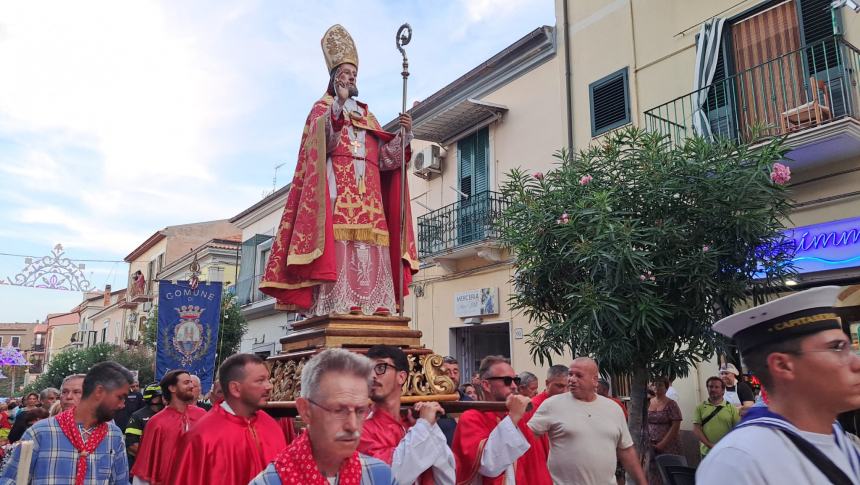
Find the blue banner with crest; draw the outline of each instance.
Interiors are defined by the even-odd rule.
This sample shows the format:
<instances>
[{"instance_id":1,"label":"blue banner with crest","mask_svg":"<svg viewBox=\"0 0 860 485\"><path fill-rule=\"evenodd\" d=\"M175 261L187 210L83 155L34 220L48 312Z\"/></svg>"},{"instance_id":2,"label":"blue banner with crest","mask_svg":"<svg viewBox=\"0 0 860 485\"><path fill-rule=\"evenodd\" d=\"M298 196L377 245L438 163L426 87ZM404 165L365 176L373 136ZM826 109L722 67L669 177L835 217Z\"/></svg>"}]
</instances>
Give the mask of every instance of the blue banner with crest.
<instances>
[{"instance_id":1,"label":"blue banner with crest","mask_svg":"<svg viewBox=\"0 0 860 485\"><path fill-rule=\"evenodd\" d=\"M194 284L184 281L174 283L166 280L160 280L158 290L159 295L156 355L156 379L160 380L168 371L175 369L184 369L199 377L201 381L202 394L207 393L212 385L215 372L215 361L219 330L222 284L219 282Z\"/></svg>"}]
</instances>

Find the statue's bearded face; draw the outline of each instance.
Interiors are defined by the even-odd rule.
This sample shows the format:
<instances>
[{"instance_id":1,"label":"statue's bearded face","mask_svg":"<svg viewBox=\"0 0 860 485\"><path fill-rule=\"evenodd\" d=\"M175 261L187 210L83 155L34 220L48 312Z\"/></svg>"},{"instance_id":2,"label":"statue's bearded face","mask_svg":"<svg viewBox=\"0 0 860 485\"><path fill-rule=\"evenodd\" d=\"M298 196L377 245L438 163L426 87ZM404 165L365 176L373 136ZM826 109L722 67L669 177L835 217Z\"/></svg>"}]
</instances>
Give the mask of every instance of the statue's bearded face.
<instances>
[{"instance_id":1,"label":"statue's bearded face","mask_svg":"<svg viewBox=\"0 0 860 485\"><path fill-rule=\"evenodd\" d=\"M357 80L357 68L353 64L345 63L337 68L334 75L334 81L339 84L347 87L349 91L349 97L358 97L358 90L356 82Z\"/></svg>"}]
</instances>

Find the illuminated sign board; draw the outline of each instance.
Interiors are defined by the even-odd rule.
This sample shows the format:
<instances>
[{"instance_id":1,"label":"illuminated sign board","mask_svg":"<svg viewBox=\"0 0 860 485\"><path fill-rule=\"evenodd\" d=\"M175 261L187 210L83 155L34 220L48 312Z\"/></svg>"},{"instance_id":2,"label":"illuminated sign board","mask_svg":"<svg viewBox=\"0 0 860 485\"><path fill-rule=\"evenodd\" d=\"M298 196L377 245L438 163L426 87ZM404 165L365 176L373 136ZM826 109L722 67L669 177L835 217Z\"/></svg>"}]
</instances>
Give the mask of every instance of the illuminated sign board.
<instances>
[{"instance_id":1,"label":"illuminated sign board","mask_svg":"<svg viewBox=\"0 0 860 485\"><path fill-rule=\"evenodd\" d=\"M856 217L790 229L786 231L786 236L793 241L795 249L794 262L798 273L806 273L846 268L860 266L860 217Z\"/></svg>"}]
</instances>

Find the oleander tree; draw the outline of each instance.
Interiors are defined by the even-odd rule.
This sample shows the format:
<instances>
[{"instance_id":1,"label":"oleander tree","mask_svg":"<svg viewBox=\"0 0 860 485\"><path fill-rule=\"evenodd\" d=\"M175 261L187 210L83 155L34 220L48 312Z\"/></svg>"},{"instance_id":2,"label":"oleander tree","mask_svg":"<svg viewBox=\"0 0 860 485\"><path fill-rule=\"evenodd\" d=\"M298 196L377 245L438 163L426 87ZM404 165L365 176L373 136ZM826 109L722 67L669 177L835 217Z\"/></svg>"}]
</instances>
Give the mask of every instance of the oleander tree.
<instances>
[{"instance_id":1,"label":"oleander tree","mask_svg":"<svg viewBox=\"0 0 860 485\"><path fill-rule=\"evenodd\" d=\"M710 326L744 300L761 301L793 275L791 244L782 236L791 208L786 186L791 172L781 162L787 151L781 138L750 146L723 140L691 139L679 146L662 136L630 127L606 136L601 142L573 156L565 151L556 153L557 163L547 174L512 170L501 190L510 202L499 225L503 243L515 252L514 291L510 301L512 308L524 314L535 326L528 339L533 359L542 364L558 354L594 357L603 373L631 376L630 428L640 452L646 387L650 377L657 375L685 376L694 364L713 357L723 344Z\"/></svg>"}]
</instances>

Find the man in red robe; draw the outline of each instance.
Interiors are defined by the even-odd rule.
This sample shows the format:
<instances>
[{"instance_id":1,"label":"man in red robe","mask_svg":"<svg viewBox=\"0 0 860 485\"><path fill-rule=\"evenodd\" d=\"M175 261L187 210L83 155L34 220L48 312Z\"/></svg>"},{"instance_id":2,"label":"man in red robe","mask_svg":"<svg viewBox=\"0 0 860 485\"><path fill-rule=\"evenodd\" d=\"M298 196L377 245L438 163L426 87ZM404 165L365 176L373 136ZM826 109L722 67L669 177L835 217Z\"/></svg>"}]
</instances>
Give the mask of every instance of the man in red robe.
<instances>
[{"instance_id":1,"label":"man in red robe","mask_svg":"<svg viewBox=\"0 0 860 485\"><path fill-rule=\"evenodd\" d=\"M527 397L515 394L519 379L507 359L501 356L488 356L483 359L479 369L484 400L507 402L508 413L486 412L471 410L464 412L459 419L454 438L453 450L457 463L457 485L552 485L541 442L535 437L522 418L530 401Z\"/></svg>"},{"instance_id":2,"label":"man in red robe","mask_svg":"<svg viewBox=\"0 0 860 485\"><path fill-rule=\"evenodd\" d=\"M275 236L260 290L277 299L277 309L302 311L312 315L340 313L388 314L395 311L399 292L406 294L412 275L419 270L407 193L404 211L406 236L401 244L401 191L408 191L406 186L401 187L402 149L409 161L412 119L408 114L401 114L399 121L405 135L385 132L366 105L355 100L357 94L358 55L352 39L343 26L335 25L328 30L322 40L323 51L331 78L327 92L313 107L304 127L296 169L278 231ZM403 288L396 288L401 272L403 276Z\"/></svg>"},{"instance_id":3,"label":"man in red robe","mask_svg":"<svg viewBox=\"0 0 860 485\"><path fill-rule=\"evenodd\" d=\"M405 353L397 347L386 345L377 345L370 348L366 355L375 363L370 397L374 404L371 414L365 422L362 431L358 451L381 460L391 466L396 482L403 485L417 483L421 485L455 485L455 460L444 435L437 423L437 413L444 413L438 402L419 402L413 407L419 414L417 421L409 411L404 419L400 414L402 388L408 376L408 361Z\"/></svg>"},{"instance_id":4,"label":"man in red robe","mask_svg":"<svg viewBox=\"0 0 860 485\"><path fill-rule=\"evenodd\" d=\"M149 420L139 448L131 472L134 478L133 485L167 485L168 474L173 461L176 443L197 421L205 415L206 411L191 403L195 402L193 391L195 385L188 371L179 369L168 372L161 380L162 395L168 402L167 406Z\"/></svg>"},{"instance_id":5,"label":"man in red robe","mask_svg":"<svg viewBox=\"0 0 860 485\"><path fill-rule=\"evenodd\" d=\"M219 368L218 373L225 400L200 419L194 427L182 437L177 447L175 458L167 483L189 485L245 485L269 463L286 445L283 432L274 419L260 409L267 403L272 386L270 382L268 369L263 360L252 354L236 354L225 360Z\"/></svg>"}]
</instances>

